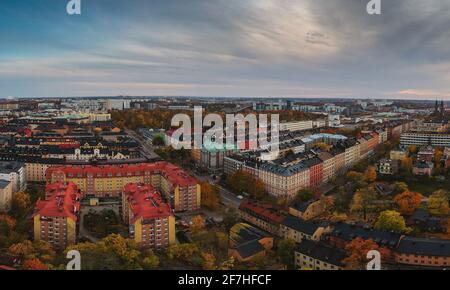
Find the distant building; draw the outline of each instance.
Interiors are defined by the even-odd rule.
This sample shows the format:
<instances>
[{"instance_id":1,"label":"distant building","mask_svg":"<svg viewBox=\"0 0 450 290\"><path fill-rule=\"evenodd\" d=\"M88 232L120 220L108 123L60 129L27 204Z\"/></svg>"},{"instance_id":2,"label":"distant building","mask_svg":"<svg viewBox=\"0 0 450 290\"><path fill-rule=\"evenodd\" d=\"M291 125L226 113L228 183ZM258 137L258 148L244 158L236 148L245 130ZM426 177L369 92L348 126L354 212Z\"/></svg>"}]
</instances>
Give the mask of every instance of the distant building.
<instances>
[{"instance_id":1,"label":"distant building","mask_svg":"<svg viewBox=\"0 0 450 290\"><path fill-rule=\"evenodd\" d=\"M382 174L383 175L393 175L397 173L398 171L398 165L399 161L397 160L386 159L382 159L377 162L376 166L378 173Z\"/></svg>"},{"instance_id":2,"label":"distant building","mask_svg":"<svg viewBox=\"0 0 450 290\"><path fill-rule=\"evenodd\" d=\"M434 166L432 162L429 162L420 160L413 166L412 173L417 176L426 176L430 177L432 175Z\"/></svg>"},{"instance_id":3,"label":"distant building","mask_svg":"<svg viewBox=\"0 0 450 290\"><path fill-rule=\"evenodd\" d=\"M314 218L324 213L328 206L331 201L331 198L319 198L306 202L300 202L296 201L292 203L289 207L289 214L304 220L309 220Z\"/></svg>"}]
</instances>

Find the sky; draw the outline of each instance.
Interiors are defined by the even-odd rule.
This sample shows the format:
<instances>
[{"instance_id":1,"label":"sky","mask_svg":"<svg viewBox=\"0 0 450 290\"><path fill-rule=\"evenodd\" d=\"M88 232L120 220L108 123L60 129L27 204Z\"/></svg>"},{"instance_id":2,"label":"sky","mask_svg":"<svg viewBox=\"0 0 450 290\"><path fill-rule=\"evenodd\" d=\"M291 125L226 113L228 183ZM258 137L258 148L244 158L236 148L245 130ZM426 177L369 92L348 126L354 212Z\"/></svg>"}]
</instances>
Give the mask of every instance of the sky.
<instances>
[{"instance_id":1,"label":"sky","mask_svg":"<svg viewBox=\"0 0 450 290\"><path fill-rule=\"evenodd\" d=\"M83 14L70 16L66 12L67 0L0 0L0 98L13 97L131 96L203 96L345 98L450 99L450 0L381 0L382 15L369 15L366 11L367 0L104 0L81 0Z\"/></svg>"}]
</instances>

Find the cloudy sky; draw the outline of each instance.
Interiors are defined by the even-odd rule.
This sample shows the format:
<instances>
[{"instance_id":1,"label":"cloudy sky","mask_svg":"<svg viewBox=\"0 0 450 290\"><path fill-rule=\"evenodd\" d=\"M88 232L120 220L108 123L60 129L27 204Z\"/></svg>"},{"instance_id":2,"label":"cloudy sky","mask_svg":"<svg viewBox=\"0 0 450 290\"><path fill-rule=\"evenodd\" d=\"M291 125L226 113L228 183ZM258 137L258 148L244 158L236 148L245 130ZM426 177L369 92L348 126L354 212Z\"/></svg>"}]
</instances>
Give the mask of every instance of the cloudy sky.
<instances>
[{"instance_id":1,"label":"cloudy sky","mask_svg":"<svg viewBox=\"0 0 450 290\"><path fill-rule=\"evenodd\" d=\"M67 0L0 0L0 97L134 95L262 96L305 97L450 98L450 0L382 0L382 16L369 16L365 9L368 0L88 0L82 0L82 16L67 16L65 8Z\"/></svg>"}]
</instances>

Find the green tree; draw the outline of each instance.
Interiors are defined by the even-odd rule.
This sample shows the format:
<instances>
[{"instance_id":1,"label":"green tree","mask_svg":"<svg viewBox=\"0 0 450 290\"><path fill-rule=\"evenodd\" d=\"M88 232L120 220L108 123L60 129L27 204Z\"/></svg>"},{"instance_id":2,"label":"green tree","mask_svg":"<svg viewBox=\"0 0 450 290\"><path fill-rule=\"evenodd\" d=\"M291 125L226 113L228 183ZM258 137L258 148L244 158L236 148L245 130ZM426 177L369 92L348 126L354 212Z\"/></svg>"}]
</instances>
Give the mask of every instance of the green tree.
<instances>
[{"instance_id":1,"label":"green tree","mask_svg":"<svg viewBox=\"0 0 450 290\"><path fill-rule=\"evenodd\" d=\"M404 233L408 231L409 230L406 226L405 220L398 211L388 210L380 213L378 219L375 224L375 228L381 230L392 231L400 233Z\"/></svg>"},{"instance_id":2,"label":"green tree","mask_svg":"<svg viewBox=\"0 0 450 290\"><path fill-rule=\"evenodd\" d=\"M395 182L394 185L394 192L395 194L399 194L409 190L408 185L404 182Z\"/></svg>"},{"instance_id":3,"label":"green tree","mask_svg":"<svg viewBox=\"0 0 450 290\"><path fill-rule=\"evenodd\" d=\"M156 135L152 140L152 144L156 146L163 146L165 145L165 141L163 136L159 135Z\"/></svg>"},{"instance_id":4,"label":"green tree","mask_svg":"<svg viewBox=\"0 0 450 290\"><path fill-rule=\"evenodd\" d=\"M291 239L283 239L278 243L277 250L277 255L282 263L289 266L292 266L294 261L294 255L295 241Z\"/></svg>"},{"instance_id":5,"label":"green tree","mask_svg":"<svg viewBox=\"0 0 450 290\"><path fill-rule=\"evenodd\" d=\"M296 198L298 201L305 202L309 201L314 198L315 195L313 190L309 188L305 188L307 189L302 189L298 191Z\"/></svg>"},{"instance_id":6,"label":"green tree","mask_svg":"<svg viewBox=\"0 0 450 290\"><path fill-rule=\"evenodd\" d=\"M239 221L239 217L238 213L236 209L232 207L229 207L225 209L223 216L223 223L227 231L228 231Z\"/></svg>"}]
</instances>

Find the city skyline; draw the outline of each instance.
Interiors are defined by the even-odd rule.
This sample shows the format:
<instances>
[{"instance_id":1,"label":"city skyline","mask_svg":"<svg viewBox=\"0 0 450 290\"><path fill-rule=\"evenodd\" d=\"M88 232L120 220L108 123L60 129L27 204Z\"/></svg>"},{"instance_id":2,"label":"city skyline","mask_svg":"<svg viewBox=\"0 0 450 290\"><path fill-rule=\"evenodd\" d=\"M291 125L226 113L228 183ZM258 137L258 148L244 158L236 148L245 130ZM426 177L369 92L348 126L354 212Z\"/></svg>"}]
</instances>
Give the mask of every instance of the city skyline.
<instances>
[{"instance_id":1,"label":"city skyline","mask_svg":"<svg viewBox=\"0 0 450 290\"><path fill-rule=\"evenodd\" d=\"M0 98L13 97L108 96L127 95L271 97L320 98L443 99L450 99L449 79L450 53L449 42L450 4L441 0L394 3L383 1L382 16L370 16L365 11L366 1L334 1L330 3L322 1L186 1L82 1L82 16L68 16L65 12L66 1L7 1L1 4L0 35L3 41L0 50Z\"/></svg>"}]
</instances>

